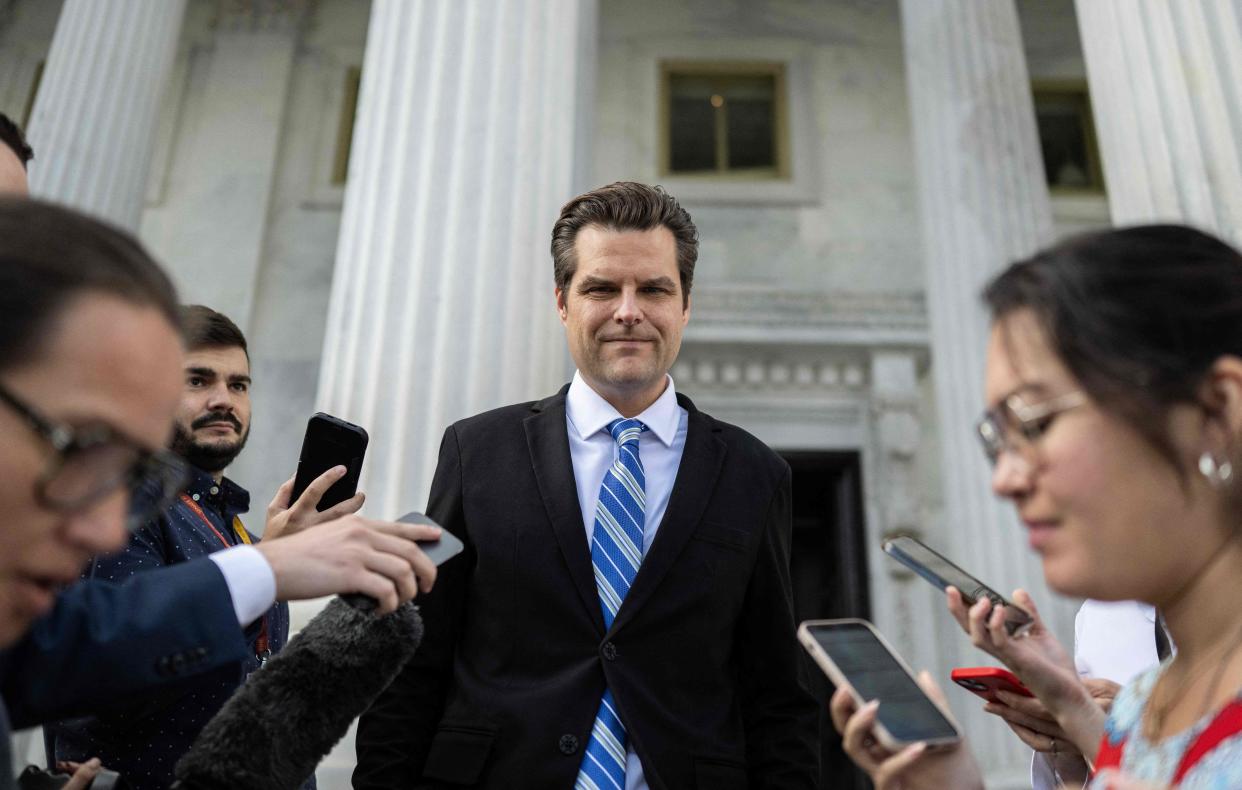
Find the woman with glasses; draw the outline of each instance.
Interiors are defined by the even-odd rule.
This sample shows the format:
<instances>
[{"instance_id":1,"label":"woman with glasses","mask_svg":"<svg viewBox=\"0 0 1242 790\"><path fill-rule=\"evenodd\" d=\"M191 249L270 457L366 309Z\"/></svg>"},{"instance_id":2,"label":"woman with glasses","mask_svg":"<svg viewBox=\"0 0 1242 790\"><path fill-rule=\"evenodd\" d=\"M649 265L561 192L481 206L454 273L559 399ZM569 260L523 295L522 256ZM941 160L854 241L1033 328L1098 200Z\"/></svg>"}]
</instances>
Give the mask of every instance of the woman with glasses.
<instances>
[{"instance_id":1,"label":"woman with glasses","mask_svg":"<svg viewBox=\"0 0 1242 790\"><path fill-rule=\"evenodd\" d=\"M1032 549L1040 554L1048 586L1065 595L1103 600L1138 600L1157 607L1178 650L1175 656L1138 676L1121 691L1107 716L1080 681L1066 652L1038 623L1025 638L1007 637L1002 612L983 599L967 612L953 591L948 604L975 642L1013 667L1073 743L1100 771L1091 786L1242 787L1242 491L1234 472L1242 457L1242 255L1216 238L1181 226L1146 226L1079 236L1013 265L990 283L983 295L993 319L984 385L988 409L978 431L993 465L992 488L1015 505ZM856 710L840 691L832 701L833 716L850 757L871 774L880 788L983 787L981 775L967 748L926 754L917 745L892 755L867 738L875 710ZM1017 594L1015 603L1034 608L1028 596Z\"/></svg>"}]
</instances>

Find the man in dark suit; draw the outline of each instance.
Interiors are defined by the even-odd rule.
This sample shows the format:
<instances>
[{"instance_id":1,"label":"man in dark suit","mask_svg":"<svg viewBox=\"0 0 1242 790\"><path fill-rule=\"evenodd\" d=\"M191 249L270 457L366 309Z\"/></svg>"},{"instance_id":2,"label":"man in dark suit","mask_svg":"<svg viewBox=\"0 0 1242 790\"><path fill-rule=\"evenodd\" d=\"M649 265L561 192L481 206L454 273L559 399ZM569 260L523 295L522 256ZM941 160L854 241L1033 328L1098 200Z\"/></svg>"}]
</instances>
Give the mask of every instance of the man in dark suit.
<instances>
[{"instance_id":1,"label":"man in dark suit","mask_svg":"<svg viewBox=\"0 0 1242 790\"><path fill-rule=\"evenodd\" d=\"M755 437L698 411L668 377L688 318L698 235L687 213L662 189L620 182L580 196L565 205L552 233L556 303L578 371L569 387L544 400L501 408L457 423L445 432L427 513L465 541L467 552L444 567L436 591L422 602L427 637L419 653L359 723L354 788L456 787L633 790L811 788L817 784L817 709L801 682L789 577L790 469Z\"/></svg>"}]
</instances>

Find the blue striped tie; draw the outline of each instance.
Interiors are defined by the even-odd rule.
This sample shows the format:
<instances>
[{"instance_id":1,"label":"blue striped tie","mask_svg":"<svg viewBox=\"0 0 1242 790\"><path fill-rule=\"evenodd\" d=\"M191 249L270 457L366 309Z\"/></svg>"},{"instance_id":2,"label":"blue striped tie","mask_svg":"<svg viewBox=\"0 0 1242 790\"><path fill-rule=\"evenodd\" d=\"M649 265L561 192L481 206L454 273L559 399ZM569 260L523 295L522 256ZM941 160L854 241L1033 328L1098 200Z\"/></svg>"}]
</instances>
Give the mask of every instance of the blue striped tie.
<instances>
[{"instance_id":1,"label":"blue striped tie","mask_svg":"<svg viewBox=\"0 0 1242 790\"><path fill-rule=\"evenodd\" d=\"M639 435L648 428L635 419L618 419L609 424L608 429L619 446L617 458L604 476L596 508L591 553L597 587L606 628L610 628L620 606L632 584L642 560L645 502L645 476L639 453ZM618 715L611 691L606 688L604 692L575 786L576 790L624 790L626 763L626 730Z\"/></svg>"}]
</instances>

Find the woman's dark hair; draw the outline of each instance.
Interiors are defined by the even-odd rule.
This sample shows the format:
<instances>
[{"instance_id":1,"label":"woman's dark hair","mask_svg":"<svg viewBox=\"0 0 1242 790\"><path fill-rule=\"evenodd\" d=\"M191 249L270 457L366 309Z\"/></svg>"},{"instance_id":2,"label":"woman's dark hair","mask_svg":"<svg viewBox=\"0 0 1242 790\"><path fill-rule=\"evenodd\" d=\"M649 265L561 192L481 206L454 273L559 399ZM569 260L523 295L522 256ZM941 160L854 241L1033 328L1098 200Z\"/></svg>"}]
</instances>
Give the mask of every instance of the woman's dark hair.
<instances>
[{"instance_id":1,"label":"woman's dark hair","mask_svg":"<svg viewBox=\"0 0 1242 790\"><path fill-rule=\"evenodd\" d=\"M137 242L125 232L63 207L24 198L0 198L0 371L31 360L63 308L75 297L85 293L99 293L119 298L139 306L152 306L164 314L172 327L179 327L177 296L169 278Z\"/></svg>"},{"instance_id":2,"label":"woman's dark hair","mask_svg":"<svg viewBox=\"0 0 1242 790\"><path fill-rule=\"evenodd\" d=\"M666 228L674 235L678 268L684 303L688 303L698 251L697 229L686 210L661 187L634 182L616 182L575 197L564 205L552 231L551 250L554 263L554 280L557 288L566 291L577 268L575 244L577 235L582 228L592 224L616 231L645 231L660 227Z\"/></svg>"},{"instance_id":3,"label":"woman's dark hair","mask_svg":"<svg viewBox=\"0 0 1242 790\"><path fill-rule=\"evenodd\" d=\"M1199 388L1214 362L1224 354L1242 356L1242 253L1205 232L1178 225L1151 225L1083 234L1064 241L1006 269L984 289L983 298L995 322L1022 308L1030 310L1047 336L1052 349L1095 402L1125 420L1175 466L1181 466L1167 427L1167 410L1177 403L1199 403Z\"/></svg>"}]
</instances>

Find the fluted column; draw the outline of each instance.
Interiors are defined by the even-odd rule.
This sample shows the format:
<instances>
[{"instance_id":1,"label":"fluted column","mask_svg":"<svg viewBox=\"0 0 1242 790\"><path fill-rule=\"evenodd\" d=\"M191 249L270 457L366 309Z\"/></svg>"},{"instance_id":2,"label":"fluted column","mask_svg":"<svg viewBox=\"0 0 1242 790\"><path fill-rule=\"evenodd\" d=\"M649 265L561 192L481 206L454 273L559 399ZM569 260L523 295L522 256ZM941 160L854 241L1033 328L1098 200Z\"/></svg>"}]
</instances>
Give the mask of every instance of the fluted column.
<instances>
[{"instance_id":1,"label":"fluted column","mask_svg":"<svg viewBox=\"0 0 1242 790\"><path fill-rule=\"evenodd\" d=\"M29 174L33 195L62 202L135 231L140 220L160 103L172 64L187 0L65 0L30 121L29 137L37 153Z\"/></svg>"},{"instance_id":2,"label":"fluted column","mask_svg":"<svg viewBox=\"0 0 1242 790\"><path fill-rule=\"evenodd\" d=\"M945 494L945 531L932 539L949 549L949 556L1007 594L1015 585L1026 585L1063 638L1072 636L1069 605L1055 602L1044 586L1039 561L1029 550L1010 506L995 499L989 489L989 470L972 428L983 408L983 373L989 320L978 298L982 285L1010 261L1033 252L1052 237L1051 209L1040 157L1030 86L1016 11L1013 0L902 0L903 31L922 220L933 365L943 462L940 470ZM959 695L949 694L965 721L978 754L995 779L1020 770L1025 754L1016 738ZM977 661L977 654L944 613L944 661ZM950 667L941 666L936 675L943 682Z\"/></svg>"},{"instance_id":3,"label":"fluted column","mask_svg":"<svg viewBox=\"0 0 1242 790\"><path fill-rule=\"evenodd\" d=\"M1117 224L1163 221L1186 222L1211 230L1237 243L1242 242L1242 38L1242 6L1233 0L1077 0L1076 6L1112 219Z\"/></svg>"},{"instance_id":4,"label":"fluted column","mask_svg":"<svg viewBox=\"0 0 1242 790\"><path fill-rule=\"evenodd\" d=\"M555 313L549 240L560 206L579 190L594 62L582 45L594 42L595 0L463 0L375 0L372 10L321 370L318 404L324 409L367 427L372 438L362 478L371 514L390 516L424 505L443 429L455 419L503 404L550 394L567 378L565 343Z\"/></svg>"},{"instance_id":5,"label":"fluted column","mask_svg":"<svg viewBox=\"0 0 1242 790\"><path fill-rule=\"evenodd\" d=\"M902 534L919 534L927 516L926 497L920 486L919 451L924 437L920 418L927 414L919 382L918 355L913 351L885 348L871 352L870 404L873 456L867 471L875 500L872 511L877 522L871 532L886 537ZM869 568L873 581L873 610L875 623L913 667L934 667L940 662L936 633L944 630L943 607L923 580L873 547L869 547Z\"/></svg>"}]
</instances>

